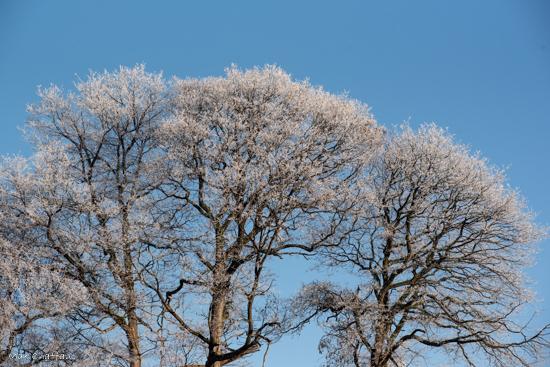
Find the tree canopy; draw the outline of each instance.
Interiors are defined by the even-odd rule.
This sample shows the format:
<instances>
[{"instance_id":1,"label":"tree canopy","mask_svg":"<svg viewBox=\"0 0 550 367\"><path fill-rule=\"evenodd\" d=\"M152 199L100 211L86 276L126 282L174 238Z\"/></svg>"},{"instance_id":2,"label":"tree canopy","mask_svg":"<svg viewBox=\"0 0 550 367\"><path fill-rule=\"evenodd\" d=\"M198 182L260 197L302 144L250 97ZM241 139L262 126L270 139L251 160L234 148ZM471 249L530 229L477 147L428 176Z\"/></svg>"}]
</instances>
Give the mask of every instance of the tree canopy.
<instances>
[{"instance_id":1,"label":"tree canopy","mask_svg":"<svg viewBox=\"0 0 550 367\"><path fill-rule=\"evenodd\" d=\"M296 81L275 65L245 70L229 67L223 77L167 80L140 65L111 72L92 73L68 93L55 86L39 90L40 102L30 106L26 134L35 151L31 157L4 157L0 171L0 305L0 363L16 366L33 364L33 355L61 349L68 355L51 362L61 366L220 366L240 364L253 354L316 318L325 330L320 346L330 366L401 366L414 360L426 348L440 348L469 364L528 365L548 349L547 328L528 332L515 315L530 298L522 273L538 239L544 236L518 194L506 186L503 173L452 140L446 132L433 125L389 132L377 123L365 105L344 95L334 95L305 81ZM276 292L276 275L269 272L270 260L302 255L338 272L350 272L359 282L354 290L320 279L289 300Z\"/></svg>"}]
</instances>

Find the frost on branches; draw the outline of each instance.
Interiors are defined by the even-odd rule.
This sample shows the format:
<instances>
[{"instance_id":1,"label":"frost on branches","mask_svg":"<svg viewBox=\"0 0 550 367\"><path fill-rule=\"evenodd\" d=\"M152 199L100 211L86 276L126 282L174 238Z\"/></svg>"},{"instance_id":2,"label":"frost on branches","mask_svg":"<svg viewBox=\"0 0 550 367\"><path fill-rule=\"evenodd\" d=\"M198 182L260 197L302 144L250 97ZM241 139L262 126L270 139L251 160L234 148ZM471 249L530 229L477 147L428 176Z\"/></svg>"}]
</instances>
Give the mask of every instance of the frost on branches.
<instances>
[{"instance_id":1,"label":"frost on branches","mask_svg":"<svg viewBox=\"0 0 550 367\"><path fill-rule=\"evenodd\" d=\"M144 344L143 333L152 329L147 311L150 307L146 292L139 285L139 277L146 259L147 244L153 238L161 238L169 232L158 233L158 224L163 222L161 208L155 195L160 179L157 168L160 157L151 139L165 114L165 84L160 75L147 74L142 67L122 68L116 73L91 74L88 80L76 84L76 93L63 94L56 86L40 90L41 103L29 107L30 115L27 132L37 151L29 161L6 162L9 168L3 171L1 195L2 230L14 246L25 246L43 261L58 269L66 279L85 289L88 299L67 319L77 340L84 346L108 352L114 359L127 362L133 367L140 366ZM101 365L108 362L97 360L96 364ZM19 231L29 235L18 236ZM56 303L65 302L61 297Z\"/></svg>"},{"instance_id":2,"label":"frost on branches","mask_svg":"<svg viewBox=\"0 0 550 367\"><path fill-rule=\"evenodd\" d=\"M63 272L51 265L40 261L32 250L23 246L15 246L5 240L0 240L0 365L5 366L17 365L23 362L28 363L32 361L32 356L40 355L44 351L67 349L62 340L56 338L56 325L67 313L86 300L85 291L74 282L64 277Z\"/></svg>"},{"instance_id":3,"label":"frost on branches","mask_svg":"<svg viewBox=\"0 0 550 367\"><path fill-rule=\"evenodd\" d=\"M517 316L519 310L531 297L524 284L522 269L528 262L533 251L532 244L544 234L537 228L516 192L505 186L502 173L488 166L482 158L470 155L465 147L454 143L448 134L433 125L426 125L416 132L405 126L400 133L389 136L382 151L369 167L362 183L365 189L364 203L356 213L346 241L324 252L325 259L330 266L349 269L359 276L360 282L356 289L348 289L326 282L309 284L294 301L297 312L310 317L321 314L319 318L326 332L320 344L330 366L402 366L429 361L430 352L434 350L447 354L449 362L477 366L531 366L541 352L548 352L548 327L529 333L526 325Z\"/></svg>"},{"instance_id":4,"label":"frost on branches","mask_svg":"<svg viewBox=\"0 0 550 367\"><path fill-rule=\"evenodd\" d=\"M140 66L111 73L94 73L76 85L76 93L64 93L55 86L40 91L41 102L31 107L27 133L37 152L30 160L18 159L8 163L2 177L2 231L18 246L25 243L31 251L86 291L86 300L65 318L76 338L90 350L105 351L117 363L137 367L148 358L164 366L195 364L218 367L236 361L258 350L262 344L274 342L283 331L284 316L282 305L270 288L272 280L263 268L270 257L297 253L312 254L316 249L339 242L337 228L348 219L346 215L357 197L355 183L359 173L381 140L382 132L363 105L344 96L334 96L304 82L296 82L275 66L242 72L232 67L225 77L199 80L175 80L170 84ZM18 237L21 232L32 233L32 237Z\"/></svg>"},{"instance_id":5,"label":"frost on branches","mask_svg":"<svg viewBox=\"0 0 550 367\"><path fill-rule=\"evenodd\" d=\"M381 140L382 132L363 105L345 97L332 95L305 82L293 82L286 73L274 66L242 72L234 68L228 69L226 77L176 81L174 85L171 116L161 130L159 138L170 162L169 184L161 188L166 197L176 201L187 221L186 239L166 261L146 279L146 284L156 291L168 320L176 325L180 332L194 340L193 347L203 350L199 355L206 354L206 366L223 366L259 350L261 345L275 341L280 335L285 320L282 306L271 290L272 281L264 269L270 257L302 253L310 254L318 248L339 242L337 228L345 221L355 199L357 176ZM174 269L169 272L158 271L167 268Z\"/></svg>"},{"instance_id":6,"label":"frost on branches","mask_svg":"<svg viewBox=\"0 0 550 367\"><path fill-rule=\"evenodd\" d=\"M546 330L528 334L514 316L529 298L520 273L541 233L515 193L504 186L502 174L451 141L448 135L432 125L387 136L362 103L295 80L279 68L271 66L242 71L232 66L222 77L165 81L161 74L151 74L139 66L92 74L68 93L55 86L39 90L40 102L30 106L26 133L36 152L29 158L4 158L0 170L0 365L22 366L37 362L27 358L34 353L68 353L74 358L53 362L57 366L151 366L172 367L242 365L251 356L317 316L327 331L320 344L330 366L384 366L405 364L435 348L475 366L484 363L506 366L531 363L547 345ZM268 271L272 259L291 256L316 257L338 271L351 270L362 280L353 290L322 281L309 285L290 303L275 292L275 276Z\"/></svg>"}]
</instances>

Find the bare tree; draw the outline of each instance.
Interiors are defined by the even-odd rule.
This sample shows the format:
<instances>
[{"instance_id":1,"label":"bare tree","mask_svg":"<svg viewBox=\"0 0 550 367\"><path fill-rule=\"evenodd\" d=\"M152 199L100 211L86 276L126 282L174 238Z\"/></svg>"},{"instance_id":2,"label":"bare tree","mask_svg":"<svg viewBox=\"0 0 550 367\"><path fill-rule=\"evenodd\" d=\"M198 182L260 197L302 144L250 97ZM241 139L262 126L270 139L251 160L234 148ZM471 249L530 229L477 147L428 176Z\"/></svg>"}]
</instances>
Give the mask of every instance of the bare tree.
<instances>
[{"instance_id":1,"label":"bare tree","mask_svg":"<svg viewBox=\"0 0 550 367\"><path fill-rule=\"evenodd\" d=\"M166 87L161 75L147 74L141 66L133 68L123 68L113 73L92 73L89 78L76 84L77 94L70 93L65 95L55 86L40 90L41 103L29 107L30 115L27 131L36 148L36 153L31 159L10 170L5 170L2 179L2 231L15 246L26 246L57 267L68 280L77 282L85 289L90 299L73 316L74 325L80 328L80 340L97 348L107 350L117 358L119 363L127 363L132 367L139 367L143 356L141 331L150 329L147 319L148 306L144 291L139 287L140 257L151 237L156 237L161 221L154 193L159 184L159 157L151 138L164 116ZM52 309L60 308L65 301L61 298L51 305ZM21 237L21 233L32 234Z\"/></svg>"},{"instance_id":2,"label":"bare tree","mask_svg":"<svg viewBox=\"0 0 550 367\"><path fill-rule=\"evenodd\" d=\"M497 366L528 365L548 346L546 328L530 334L519 316L521 307L530 300L522 275L536 240L545 234L535 224L517 194L504 185L503 175L434 126L425 126L416 133L407 128L383 141L383 133L364 105L345 96L334 96L305 82L296 82L276 66L242 71L230 67L225 77L177 80L170 84L141 66L96 74L76 84L76 93L65 94L55 86L40 91L41 102L30 107L28 134L37 151L30 159L6 159L0 171L0 251L7 256L0 260L0 291L2 295L0 358L6 359L11 350L30 350L62 345L111 360L75 362L82 366L111 365L141 367L149 354L158 366L221 366L239 363L290 330L294 316L306 321L322 314L327 332L321 343L329 364L380 367L405 364L425 350L440 350L473 366L483 361ZM269 259L294 255L309 256L319 253L335 269L349 268L361 279L352 290L322 281L305 287L289 309L274 291Z\"/></svg>"},{"instance_id":3,"label":"bare tree","mask_svg":"<svg viewBox=\"0 0 550 367\"><path fill-rule=\"evenodd\" d=\"M530 332L518 311L530 300L530 293L525 287L522 269L528 263L534 249L532 244L543 235L516 192L505 186L502 172L488 166L485 160L470 154L464 146L455 144L447 133L431 124L414 131L406 127L398 134L390 136L379 156L370 167L363 181L365 195L362 207L357 209L347 240L325 252L329 265L348 268L358 275L360 282L356 289L343 288L330 283L319 282L306 286L295 300L295 307L301 315L324 315L320 320L327 331L320 344L330 366L408 366L417 354L428 357L430 351L443 352L456 361L460 360L468 365L531 366L543 352L548 352L548 327Z\"/></svg>"},{"instance_id":4,"label":"bare tree","mask_svg":"<svg viewBox=\"0 0 550 367\"><path fill-rule=\"evenodd\" d=\"M111 363L139 367L149 348L160 365L194 364L199 360L209 366L221 366L239 360L279 337L285 313L271 288L272 279L266 272L267 260L272 256L307 254L320 247L338 242L338 228L344 223L356 197L356 177L381 140L382 132L363 105L344 96L333 96L304 82L297 83L275 66L243 72L230 68L227 77L177 81L168 89L160 75L147 74L142 66L111 73L93 74L76 85L77 93L65 94L55 86L40 91L41 102L31 107L27 132L37 151L30 159L14 159L7 164L1 175L1 233L15 246L22 247L86 290L87 300L63 320L74 330L70 338L83 347L115 358Z\"/></svg>"},{"instance_id":5,"label":"bare tree","mask_svg":"<svg viewBox=\"0 0 550 367\"><path fill-rule=\"evenodd\" d=\"M157 294L167 321L177 326L180 337L190 342L201 361L186 359L187 364L202 362L209 367L218 367L237 361L259 350L262 344L274 342L280 333L284 315L281 304L271 289L272 279L265 273L269 257L308 253L322 246L337 242L336 234L355 198L355 183L358 172L381 140L382 132L363 105L344 96L335 96L302 82L295 82L279 68L270 66L243 72L231 67L225 77L175 81L171 117L158 136L167 154L170 171L169 184L162 188L166 197L180 203L178 212L185 217L186 239L177 249L159 256L144 280Z\"/></svg>"}]
</instances>

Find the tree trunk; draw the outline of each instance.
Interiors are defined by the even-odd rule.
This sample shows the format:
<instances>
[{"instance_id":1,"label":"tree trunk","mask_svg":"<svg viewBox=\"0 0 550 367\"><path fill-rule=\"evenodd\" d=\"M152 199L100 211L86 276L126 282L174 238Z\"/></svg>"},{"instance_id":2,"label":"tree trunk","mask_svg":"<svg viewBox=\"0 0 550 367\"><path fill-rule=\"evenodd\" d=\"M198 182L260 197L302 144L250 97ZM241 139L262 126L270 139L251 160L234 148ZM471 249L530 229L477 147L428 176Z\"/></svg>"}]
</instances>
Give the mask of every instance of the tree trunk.
<instances>
[{"instance_id":1,"label":"tree trunk","mask_svg":"<svg viewBox=\"0 0 550 367\"><path fill-rule=\"evenodd\" d=\"M375 334L374 349L371 354L370 367L387 367L387 363L384 357L384 344L386 332L385 325L379 323L376 328Z\"/></svg>"},{"instance_id":2,"label":"tree trunk","mask_svg":"<svg viewBox=\"0 0 550 367\"><path fill-rule=\"evenodd\" d=\"M222 367L223 365L221 361L216 361L216 357L222 353L221 346L224 325L225 301L225 296L223 290L213 298L210 325L210 342L209 353L205 367Z\"/></svg>"},{"instance_id":3,"label":"tree trunk","mask_svg":"<svg viewBox=\"0 0 550 367\"><path fill-rule=\"evenodd\" d=\"M130 367L141 367L141 355L139 343L139 339L137 318L133 315L129 315L129 319L127 335L128 343L128 348L130 360Z\"/></svg>"},{"instance_id":4,"label":"tree trunk","mask_svg":"<svg viewBox=\"0 0 550 367\"><path fill-rule=\"evenodd\" d=\"M226 277L224 245L225 243L223 233L216 227L216 262L213 277L214 284L212 290L211 296L212 296L209 320L210 338L208 356L204 367L223 367L223 361L218 361L216 357L222 354L222 350L221 346L225 321L226 296L230 283Z\"/></svg>"}]
</instances>

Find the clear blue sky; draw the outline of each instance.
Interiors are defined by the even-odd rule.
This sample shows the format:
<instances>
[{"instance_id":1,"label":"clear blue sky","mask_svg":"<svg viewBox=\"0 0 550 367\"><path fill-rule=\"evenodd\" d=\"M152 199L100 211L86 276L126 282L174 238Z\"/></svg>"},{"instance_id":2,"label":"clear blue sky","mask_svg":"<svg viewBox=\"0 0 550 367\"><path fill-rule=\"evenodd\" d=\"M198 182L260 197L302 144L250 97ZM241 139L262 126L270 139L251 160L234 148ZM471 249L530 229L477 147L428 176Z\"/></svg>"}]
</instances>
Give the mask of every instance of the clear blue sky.
<instances>
[{"instance_id":1,"label":"clear blue sky","mask_svg":"<svg viewBox=\"0 0 550 367\"><path fill-rule=\"evenodd\" d=\"M299 79L306 77L334 92L348 91L351 96L368 103L380 124L391 125L409 120L413 127L424 121L434 121L448 128L461 141L480 151L497 165L508 167L509 183L520 189L543 225L550 223L550 2L544 0L426 1L194 1L8 1L0 1L0 153L30 153L17 128L25 121L25 104L35 100L36 86L54 83L69 87L77 74L83 76L90 70L114 69L119 65L147 64L147 69L181 77L219 75L232 62L244 67L275 62ZM316 366L319 359L316 349L319 332L310 327L301 338L288 338L272 348L269 354L268 367ZM536 265L529 272L539 297L540 322L550 322L550 241L544 241ZM278 264L281 290L295 290L307 276L302 276L303 263Z\"/></svg>"}]
</instances>

